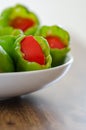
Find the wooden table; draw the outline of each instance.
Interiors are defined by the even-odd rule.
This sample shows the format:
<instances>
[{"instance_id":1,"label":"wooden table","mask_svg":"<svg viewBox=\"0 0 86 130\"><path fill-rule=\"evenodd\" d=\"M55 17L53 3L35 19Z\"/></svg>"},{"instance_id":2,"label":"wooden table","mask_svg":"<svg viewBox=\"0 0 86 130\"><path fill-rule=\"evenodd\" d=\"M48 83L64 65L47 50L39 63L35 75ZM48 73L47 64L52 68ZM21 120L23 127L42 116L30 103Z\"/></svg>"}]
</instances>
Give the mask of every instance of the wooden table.
<instances>
[{"instance_id":1,"label":"wooden table","mask_svg":"<svg viewBox=\"0 0 86 130\"><path fill-rule=\"evenodd\" d=\"M47 88L31 94L13 99L1 102L0 103L0 130L86 130L86 48L82 47L78 42L81 42L74 39L73 38L72 49L72 53L74 57L74 62L69 72L63 79L58 82Z\"/></svg>"}]
</instances>

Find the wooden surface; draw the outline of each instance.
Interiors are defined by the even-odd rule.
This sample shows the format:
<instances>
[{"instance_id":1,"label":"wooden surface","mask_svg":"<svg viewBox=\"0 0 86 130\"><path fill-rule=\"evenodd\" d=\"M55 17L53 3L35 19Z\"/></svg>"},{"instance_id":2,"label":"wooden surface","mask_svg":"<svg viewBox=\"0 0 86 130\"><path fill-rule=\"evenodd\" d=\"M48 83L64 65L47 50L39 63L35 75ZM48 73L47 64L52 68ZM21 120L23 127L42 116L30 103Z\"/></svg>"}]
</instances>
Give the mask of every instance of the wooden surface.
<instances>
[{"instance_id":1,"label":"wooden surface","mask_svg":"<svg viewBox=\"0 0 86 130\"><path fill-rule=\"evenodd\" d=\"M72 53L74 57L74 62L70 70L66 76L60 81L47 88L29 95L24 96L12 99L5 101L1 101L0 104L0 130L86 130L86 49L77 43L77 42L81 42L74 39L74 44L72 47Z\"/></svg>"},{"instance_id":2,"label":"wooden surface","mask_svg":"<svg viewBox=\"0 0 86 130\"><path fill-rule=\"evenodd\" d=\"M54 128L58 128L58 123L56 119L55 113L53 113L53 111L48 108L50 107L46 104L43 104L39 102L36 101L35 97L31 96L29 96L28 99L24 98L25 99L19 98L13 99L8 101L2 102L0 105L0 129L5 130L11 130L9 129L16 130L29 130L27 129L34 130L53 130Z\"/></svg>"}]
</instances>

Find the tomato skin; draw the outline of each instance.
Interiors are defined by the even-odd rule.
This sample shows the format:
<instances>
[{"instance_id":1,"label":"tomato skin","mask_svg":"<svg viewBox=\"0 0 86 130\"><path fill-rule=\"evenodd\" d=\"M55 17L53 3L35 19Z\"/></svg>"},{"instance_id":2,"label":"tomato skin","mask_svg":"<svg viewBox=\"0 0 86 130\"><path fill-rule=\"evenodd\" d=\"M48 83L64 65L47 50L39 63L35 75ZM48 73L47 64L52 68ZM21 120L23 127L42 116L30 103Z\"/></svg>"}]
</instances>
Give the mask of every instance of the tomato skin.
<instances>
[{"instance_id":1,"label":"tomato skin","mask_svg":"<svg viewBox=\"0 0 86 130\"><path fill-rule=\"evenodd\" d=\"M48 41L50 48L56 48L60 49L65 48L65 46L61 40L59 40L61 39L55 36L47 36L46 39Z\"/></svg>"},{"instance_id":2,"label":"tomato skin","mask_svg":"<svg viewBox=\"0 0 86 130\"><path fill-rule=\"evenodd\" d=\"M29 61L32 62L36 62L40 64L40 65L44 65L45 63L45 57L43 53L42 49L39 44L34 38L33 36L26 36L21 42L21 50L24 54L24 59Z\"/></svg>"},{"instance_id":3,"label":"tomato skin","mask_svg":"<svg viewBox=\"0 0 86 130\"><path fill-rule=\"evenodd\" d=\"M33 20L28 18L16 17L16 18L10 21L9 25L13 27L13 28L20 29L23 31L26 31L28 27L29 29L31 27L35 24Z\"/></svg>"}]
</instances>

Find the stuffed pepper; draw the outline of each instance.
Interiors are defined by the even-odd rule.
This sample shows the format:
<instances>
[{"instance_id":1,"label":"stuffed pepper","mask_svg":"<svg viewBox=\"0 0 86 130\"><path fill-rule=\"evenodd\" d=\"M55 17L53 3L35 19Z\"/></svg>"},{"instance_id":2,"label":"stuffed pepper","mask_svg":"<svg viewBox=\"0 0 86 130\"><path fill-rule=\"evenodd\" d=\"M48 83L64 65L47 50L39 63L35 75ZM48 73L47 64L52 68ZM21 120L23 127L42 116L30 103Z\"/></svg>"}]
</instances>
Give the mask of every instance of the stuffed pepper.
<instances>
[{"instance_id":1,"label":"stuffed pepper","mask_svg":"<svg viewBox=\"0 0 86 130\"><path fill-rule=\"evenodd\" d=\"M43 26L39 28L35 34L36 35L43 36L48 42L51 49L50 48L50 52L52 57L52 67L53 67L63 64L65 60L66 56L70 49L69 46L69 42L70 38L68 32L60 27L55 25L53 26Z\"/></svg>"},{"instance_id":2,"label":"stuffed pepper","mask_svg":"<svg viewBox=\"0 0 86 130\"><path fill-rule=\"evenodd\" d=\"M39 21L35 13L34 13L30 11L25 7L22 5L16 5L16 6L5 9L1 14L0 26L3 27L1 26L8 27L12 27L14 29L19 29L23 31L26 35L33 34L34 34L39 24Z\"/></svg>"},{"instance_id":3,"label":"stuffed pepper","mask_svg":"<svg viewBox=\"0 0 86 130\"><path fill-rule=\"evenodd\" d=\"M20 36L16 41L14 45L14 49L15 48L13 53L14 57L14 59L16 67L15 66L17 72L18 71L29 71L38 70L50 68L51 66L52 59L50 53L50 48L48 44L47 40L42 37L38 36L33 36L31 35L27 36L23 35L25 36Z\"/></svg>"}]
</instances>

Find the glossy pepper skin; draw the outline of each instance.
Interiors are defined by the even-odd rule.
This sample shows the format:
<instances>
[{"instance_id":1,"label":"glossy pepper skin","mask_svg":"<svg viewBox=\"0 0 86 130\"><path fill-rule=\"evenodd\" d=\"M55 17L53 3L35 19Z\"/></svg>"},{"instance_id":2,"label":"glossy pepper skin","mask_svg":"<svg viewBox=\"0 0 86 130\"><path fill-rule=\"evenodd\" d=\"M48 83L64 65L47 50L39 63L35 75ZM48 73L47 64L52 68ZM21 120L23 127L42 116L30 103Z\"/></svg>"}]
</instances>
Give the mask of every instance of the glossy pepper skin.
<instances>
[{"instance_id":1,"label":"glossy pepper skin","mask_svg":"<svg viewBox=\"0 0 86 130\"><path fill-rule=\"evenodd\" d=\"M14 67L13 62L11 58L8 54L3 48L0 44L0 73L9 72L13 72L14 71Z\"/></svg>"},{"instance_id":2,"label":"glossy pepper skin","mask_svg":"<svg viewBox=\"0 0 86 130\"><path fill-rule=\"evenodd\" d=\"M19 36L15 36L7 35L5 36L0 36L0 47L1 45L3 49L7 52L10 57L12 57L14 49L14 44L16 40Z\"/></svg>"},{"instance_id":3,"label":"glossy pepper skin","mask_svg":"<svg viewBox=\"0 0 86 130\"><path fill-rule=\"evenodd\" d=\"M26 23L26 27L28 28L25 29L24 34L27 35L31 35L29 34L33 35L38 27L39 23L39 21L35 13L32 12L28 10L25 6L19 4L13 7L10 7L6 9L1 13L0 22L0 26L3 27L3 26L6 27L10 27L14 29L15 28L19 29L23 31L22 28L22 27L19 28L15 26L17 25L15 24L19 24L17 26L22 26L24 27ZM33 25L34 26L28 25L27 24L28 20L30 20L30 23L28 23ZM22 22L23 19L24 22ZM29 26L30 26L32 27L27 27ZM19 21L18 19L19 17ZM31 22L32 20L32 24Z\"/></svg>"},{"instance_id":4,"label":"glossy pepper skin","mask_svg":"<svg viewBox=\"0 0 86 130\"><path fill-rule=\"evenodd\" d=\"M22 51L21 50L21 44L22 40L27 36L22 36L18 38L15 43L15 47L13 48L15 48L14 55L16 67L16 71L29 71L38 70L50 68L51 66L52 59L50 53L50 49L48 43L44 38L39 36L35 36L33 37L39 44L42 49L43 52L45 57L45 63L46 64L42 65L38 63L33 61L34 62L31 62L27 60L24 59L23 55L24 55ZM35 51L34 53L36 53Z\"/></svg>"},{"instance_id":5,"label":"glossy pepper skin","mask_svg":"<svg viewBox=\"0 0 86 130\"><path fill-rule=\"evenodd\" d=\"M70 50L69 45L70 37L67 31L60 27L56 25L52 25L54 26L43 26L38 29L35 34L36 35L42 36L47 39L47 37L52 36L52 37L56 37L60 39L64 46L64 47L60 49L58 48L51 48L50 51L52 58L52 67L53 67L63 64L65 60L67 54Z\"/></svg>"},{"instance_id":6,"label":"glossy pepper skin","mask_svg":"<svg viewBox=\"0 0 86 130\"><path fill-rule=\"evenodd\" d=\"M7 36L0 36L0 72L11 72L15 71L15 66L13 54L14 50L14 46L15 40L20 36L5 35Z\"/></svg>"}]
</instances>

